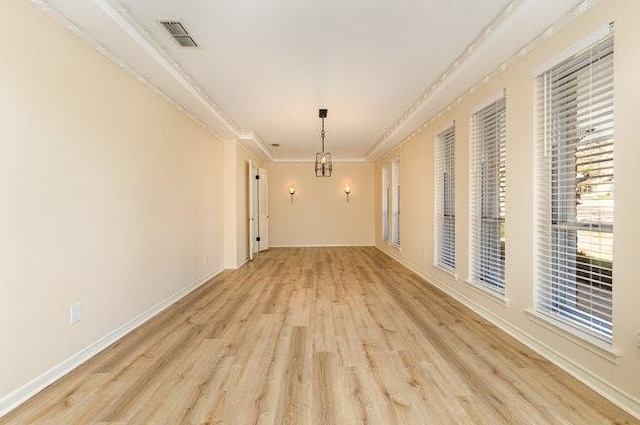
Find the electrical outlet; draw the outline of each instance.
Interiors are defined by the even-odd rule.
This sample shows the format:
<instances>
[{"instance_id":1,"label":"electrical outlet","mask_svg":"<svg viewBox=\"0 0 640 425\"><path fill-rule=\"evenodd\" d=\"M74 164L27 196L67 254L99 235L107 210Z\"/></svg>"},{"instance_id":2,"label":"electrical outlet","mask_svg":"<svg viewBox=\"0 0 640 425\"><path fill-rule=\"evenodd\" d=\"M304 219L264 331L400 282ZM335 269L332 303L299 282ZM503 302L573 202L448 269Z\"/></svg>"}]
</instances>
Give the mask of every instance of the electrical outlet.
<instances>
[{"instance_id":1,"label":"electrical outlet","mask_svg":"<svg viewBox=\"0 0 640 425\"><path fill-rule=\"evenodd\" d=\"M82 304L80 303L75 303L77 304L73 304L70 308L70 324L74 324L80 321L81 317L82 309Z\"/></svg>"}]
</instances>

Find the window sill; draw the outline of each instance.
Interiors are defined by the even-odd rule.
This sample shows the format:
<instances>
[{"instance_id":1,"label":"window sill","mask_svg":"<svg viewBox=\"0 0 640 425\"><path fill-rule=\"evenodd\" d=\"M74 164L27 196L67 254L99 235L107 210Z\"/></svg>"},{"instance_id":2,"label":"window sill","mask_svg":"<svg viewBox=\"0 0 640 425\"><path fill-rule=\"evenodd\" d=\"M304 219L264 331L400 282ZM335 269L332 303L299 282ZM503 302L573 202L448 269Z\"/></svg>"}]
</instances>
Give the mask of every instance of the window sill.
<instances>
[{"instance_id":1,"label":"window sill","mask_svg":"<svg viewBox=\"0 0 640 425\"><path fill-rule=\"evenodd\" d=\"M451 277L455 280L457 280L457 275L455 271L455 270L448 269L444 267L437 264L438 263L434 263L431 265L439 271Z\"/></svg>"},{"instance_id":2,"label":"window sill","mask_svg":"<svg viewBox=\"0 0 640 425\"><path fill-rule=\"evenodd\" d=\"M535 311L530 308L525 310L529 320L546 329L581 347L613 364L617 364L622 355L620 351L589 334L573 327L549 315Z\"/></svg>"},{"instance_id":3,"label":"window sill","mask_svg":"<svg viewBox=\"0 0 640 425\"><path fill-rule=\"evenodd\" d=\"M384 247L384 249L392 249L395 251L401 251L401 246L393 243L389 241L382 240L380 245Z\"/></svg>"},{"instance_id":4,"label":"window sill","mask_svg":"<svg viewBox=\"0 0 640 425\"><path fill-rule=\"evenodd\" d=\"M465 280L465 282L468 286L470 288L481 295L505 307L509 306L510 302L506 295L492 290L489 288L479 284L474 283L469 280Z\"/></svg>"}]
</instances>

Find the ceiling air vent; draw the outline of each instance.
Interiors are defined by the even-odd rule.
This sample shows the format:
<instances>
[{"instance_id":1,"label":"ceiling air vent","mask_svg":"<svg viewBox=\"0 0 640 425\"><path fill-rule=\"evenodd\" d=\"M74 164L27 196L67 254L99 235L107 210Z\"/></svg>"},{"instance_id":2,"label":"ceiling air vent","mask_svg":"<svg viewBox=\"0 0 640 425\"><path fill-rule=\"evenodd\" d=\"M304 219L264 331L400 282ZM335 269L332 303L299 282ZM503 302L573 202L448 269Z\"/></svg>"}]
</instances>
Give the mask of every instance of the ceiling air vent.
<instances>
[{"instance_id":1,"label":"ceiling air vent","mask_svg":"<svg viewBox=\"0 0 640 425\"><path fill-rule=\"evenodd\" d=\"M183 47L197 47L196 42L188 32L181 22L177 21L160 21L161 24L169 34L170 36L174 38L179 45Z\"/></svg>"}]
</instances>

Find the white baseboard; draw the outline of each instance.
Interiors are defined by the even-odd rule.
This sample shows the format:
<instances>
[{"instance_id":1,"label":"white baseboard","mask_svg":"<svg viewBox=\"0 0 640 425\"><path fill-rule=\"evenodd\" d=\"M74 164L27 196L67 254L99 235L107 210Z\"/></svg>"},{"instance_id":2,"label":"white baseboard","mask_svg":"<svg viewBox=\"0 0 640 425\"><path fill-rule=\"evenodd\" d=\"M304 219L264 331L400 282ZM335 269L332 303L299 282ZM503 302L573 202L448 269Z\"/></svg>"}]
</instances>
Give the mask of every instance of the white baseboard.
<instances>
[{"instance_id":1,"label":"white baseboard","mask_svg":"<svg viewBox=\"0 0 640 425\"><path fill-rule=\"evenodd\" d=\"M616 405L640 420L640 400L611 384L550 346L498 316L473 300L440 280L438 276L425 273L418 268L386 250L377 246L380 251L388 255L434 286L441 290L490 322L549 361L562 369Z\"/></svg>"},{"instance_id":2,"label":"white baseboard","mask_svg":"<svg viewBox=\"0 0 640 425\"><path fill-rule=\"evenodd\" d=\"M24 385L0 399L0 418L8 413L45 388L97 354L152 318L220 273L223 270L217 270L209 273L144 312L103 337L94 343L78 352Z\"/></svg>"},{"instance_id":3,"label":"white baseboard","mask_svg":"<svg viewBox=\"0 0 640 425\"><path fill-rule=\"evenodd\" d=\"M372 247L376 244L302 244L298 245L297 243L293 245L271 245L272 248L312 248L335 247Z\"/></svg>"}]
</instances>

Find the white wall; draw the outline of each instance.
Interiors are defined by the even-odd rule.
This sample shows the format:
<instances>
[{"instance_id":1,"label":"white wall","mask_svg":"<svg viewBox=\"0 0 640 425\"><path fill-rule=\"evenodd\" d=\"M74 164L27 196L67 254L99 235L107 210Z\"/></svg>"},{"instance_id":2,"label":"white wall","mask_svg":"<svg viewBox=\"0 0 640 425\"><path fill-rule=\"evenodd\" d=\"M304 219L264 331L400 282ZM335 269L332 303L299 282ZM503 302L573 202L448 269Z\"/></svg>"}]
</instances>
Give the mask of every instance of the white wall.
<instances>
[{"instance_id":1,"label":"white wall","mask_svg":"<svg viewBox=\"0 0 640 425\"><path fill-rule=\"evenodd\" d=\"M637 214L640 209L640 193L637 188L640 130L637 111L640 104L640 26L640 1L603 0L508 68L477 87L473 94L466 93L461 103L444 112L423 130L377 163L375 172L376 240L379 246L441 288L530 345L627 409L640 417L640 353L637 336L640 331L640 288L637 277L640 235ZM621 358L540 321L526 312L533 307L534 185L534 83L533 70L600 27L613 21L615 25L615 199L616 205L614 231L614 342L612 351L617 351ZM500 302L467 284L469 259L468 240L469 122L471 109L505 88L507 93L507 254L506 277L508 305ZM456 123L456 277L445 273L434 267L434 136L454 119ZM380 165L394 156L400 156L402 164L401 252L381 242L380 202Z\"/></svg>"},{"instance_id":2,"label":"white wall","mask_svg":"<svg viewBox=\"0 0 640 425\"><path fill-rule=\"evenodd\" d=\"M4 30L6 34L21 34L20 41L0 44L0 402L18 388L173 294L222 270L223 219L223 143L31 5L27 0L0 1L0 15L7 17ZM69 306L82 301L82 320L75 325L69 325Z\"/></svg>"},{"instance_id":3,"label":"white wall","mask_svg":"<svg viewBox=\"0 0 640 425\"><path fill-rule=\"evenodd\" d=\"M270 240L271 246L295 246L374 245L373 172L373 164L334 163L332 178L315 178L314 164L273 163L268 167L269 177ZM344 187L348 184L353 189L347 204ZM291 185L297 189L292 204L288 190Z\"/></svg>"}]
</instances>

